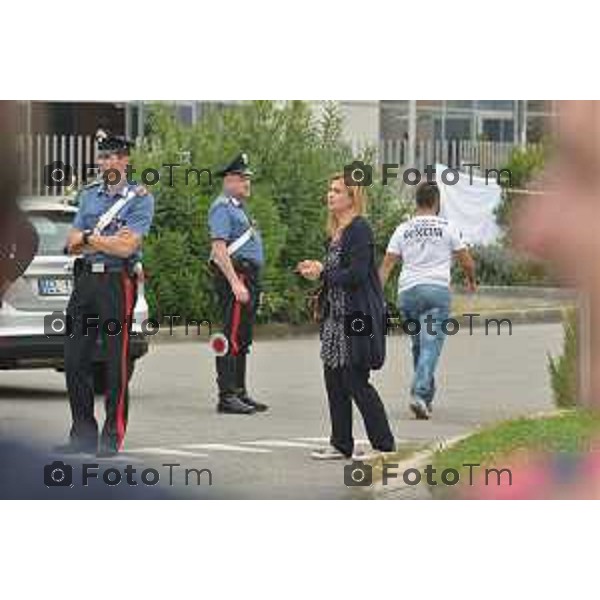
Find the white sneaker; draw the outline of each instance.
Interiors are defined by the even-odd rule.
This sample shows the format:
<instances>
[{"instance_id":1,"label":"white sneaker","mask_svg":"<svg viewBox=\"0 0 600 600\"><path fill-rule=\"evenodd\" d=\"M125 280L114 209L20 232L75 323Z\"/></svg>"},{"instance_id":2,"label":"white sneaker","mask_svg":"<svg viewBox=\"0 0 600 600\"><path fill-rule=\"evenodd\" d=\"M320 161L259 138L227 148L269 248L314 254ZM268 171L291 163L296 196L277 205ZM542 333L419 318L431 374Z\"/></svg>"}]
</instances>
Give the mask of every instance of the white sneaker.
<instances>
[{"instance_id":1,"label":"white sneaker","mask_svg":"<svg viewBox=\"0 0 600 600\"><path fill-rule=\"evenodd\" d=\"M381 451L376 449L371 448L368 450L359 450L355 451L352 457L353 460L364 461L372 461L384 458L389 454L395 452L395 449L388 452Z\"/></svg>"},{"instance_id":2,"label":"white sneaker","mask_svg":"<svg viewBox=\"0 0 600 600\"><path fill-rule=\"evenodd\" d=\"M414 413L417 420L428 420L430 417L430 413L428 410L427 404L419 398L414 398L409 406L413 413Z\"/></svg>"},{"instance_id":3,"label":"white sneaker","mask_svg":"<svg viewBox=\"0 0 600 600\"><path fill-rule=\"evenodd\" d=\"M353 460L357 461L374 460L382 456L382 452L371 448L367 450L355 450L352 457Z\"/></svg>"},{"instance_id":4,"label":"white sneaker","mask_svg":"<svg viewBox=\"0 0 600 600\"><path fill-rule=\"evenodd\" d=\"M330 446L318 449L311 452L310 457L315 460L345 460L348 458L333 446Z\"/></svg>"}]
</instances>

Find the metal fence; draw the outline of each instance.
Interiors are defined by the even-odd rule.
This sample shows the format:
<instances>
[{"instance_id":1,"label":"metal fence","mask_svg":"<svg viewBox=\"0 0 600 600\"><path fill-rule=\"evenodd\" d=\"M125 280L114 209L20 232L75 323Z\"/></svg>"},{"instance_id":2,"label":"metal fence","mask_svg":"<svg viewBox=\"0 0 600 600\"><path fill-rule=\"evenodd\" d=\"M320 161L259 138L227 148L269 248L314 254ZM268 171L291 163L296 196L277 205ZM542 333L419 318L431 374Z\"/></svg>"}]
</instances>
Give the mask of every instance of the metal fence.
<instances>
[{"instance_id":1,"label":"metal fence","mask_svg":"<svg viewBox=\"0 0 600 600\"><path fill-rule=\"evenodd\" d=\"M96 145L93 136L43 135L21 135L18 140L18 148L22 194L29 196L56 196L65 194L65 188L73 184L80 185L84 181L86 172L93 179L92 166L96 161ZM54 171L56 177L60 178L60 174L55 170L64 164L62 182L58 185L51 184L50 177Z\"/></svg>"},{"instance_id":2,"label":"metal fence","mask_svg":"<svg viewBox=\"0 0 600 600\"><path fill-rule=\"evenodd\" d=\"M361 155L366 152L374 152L373 161L378 165L386 163L398 165L404 168L418 168L422 173L427 165L443 164L450 167L459 168L466 164L476 164L480 166L472 170L499 169L506 165L513 150L517 145L511 142L476 141L466 140L438 140L418 141L415 145L413 158L408 140L388 139L382 141L378 147L374 148L363 142L353 141L352 148L355 155Z\"/></svg>"},{"instance_id":3,"label":"metal fence","mask_svg":"<svg viewBox=\"0 0 600 600\"><path fill-rule=\"evenodd\" d=\"M96 145L92 136L58 135L38 135L24 135L19 138L19 160L21 167L21 179L23 194L30 196L59 196L65 194L65 189L72 185L79 186L86 180L94 177L92 167L96 161ZM480 164L479 170L505 167L515 143L479 141L420 141L415 144L413 160L408 140L387 139L382 141L377 148L363 141L353 140L351 144L355 156L363 156L368 152L371 162L377 165L387 163L398 165L402 168L414 167L423 172L426 166L438 163L457 168L469 163ZM51 184L52 172L62 178L60 185ZM67 166L62 173L55 171L61 164Z\"/></svg>"}]
</instances>

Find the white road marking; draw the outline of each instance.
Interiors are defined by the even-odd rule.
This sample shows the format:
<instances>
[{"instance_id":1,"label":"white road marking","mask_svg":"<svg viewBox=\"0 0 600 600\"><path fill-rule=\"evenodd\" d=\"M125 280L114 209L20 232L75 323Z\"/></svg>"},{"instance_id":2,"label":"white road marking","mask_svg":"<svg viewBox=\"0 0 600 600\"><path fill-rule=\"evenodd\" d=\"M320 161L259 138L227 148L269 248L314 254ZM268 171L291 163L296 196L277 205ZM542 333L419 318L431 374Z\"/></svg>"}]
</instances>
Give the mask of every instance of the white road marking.
<instances>
[{"instance_id":1,"label":"white road marking","mask_svg":"<svg viewBox=\"0 0 600 600\"><path fill-rule=\"evenodd\" d=\"M277 448L301 448L314 449L320 447L320 445L316 443L309 443L300 441L282 440L256 440L258 441L245 442L241 442L245 445L259 446L263 446Z\"/></svg>"},{"instance_id":2,"label":"white road marking","mask_svg":"<svg viewBox=\"0 0 600 600\"><path fill-rule=\"evenodd\" d=\"M167 455L187 457L202 458L208 457L208 455L199 453L190 452L183 450L174 449L170 448L158 448L143 448L133 449L127 450L126 454L148 454Z\"/></svg>"},{"instance_id":3,"label":"white road marking","mask_svg":"<svg viewBox=\"0 0 600 600\"><path fill-rule=\"evenodd\" d=\"M310 442L322 444L329 444L331 438L325 437L300 437L295 439L302 442ZM370 445L369 439L356 439L354 444L361 445Z\"/></svg>"},{"instance_id":4,"label":"white road marking","mask_svg":"<svg viewBox=\"0 0 600 600\"><path fill-rule=\"evenodd\" d=\"M238 444L208 443L184 444L176 448L150 447L128 449L112 459L120 461L130 460L131 455L152 455L177 456L191 458L208 458L209 454L194 451L198 450L253 454L269 454L278 449L293 448L312 450L329 443L329 437L307 437L287 440L271 439L265 439L250 441L243 441ZM370 446L368 439L359 439L354 441L357 446Z\"/></svg>"},{"instance_id":5,"label":"white road marking","mask_svg":"<svg viewBox=\"0 0 600 600\"><path fill-rule=\"evenodd\" d=\"M271 453L272 451L268 449L258 448L250 448L242 446L216 443L208 443L206 444L191 444L181 446L187 449L212 450L229 452L252 453Z\"/></svg>"}]
</instances>

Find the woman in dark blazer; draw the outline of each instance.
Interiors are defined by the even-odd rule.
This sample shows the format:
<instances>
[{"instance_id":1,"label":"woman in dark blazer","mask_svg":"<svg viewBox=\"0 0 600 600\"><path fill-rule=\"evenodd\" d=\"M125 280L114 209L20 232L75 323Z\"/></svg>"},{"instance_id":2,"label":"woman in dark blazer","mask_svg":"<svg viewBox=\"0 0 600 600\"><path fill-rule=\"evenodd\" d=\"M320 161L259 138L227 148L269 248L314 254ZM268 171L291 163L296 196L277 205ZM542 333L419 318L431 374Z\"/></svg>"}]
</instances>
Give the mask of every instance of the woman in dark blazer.
<instances>
[{"instance_id":1,"label":"woman in dark blazer","mask_svg":"<svg viewBox=\"0 0 600 600\"><path fill-rule=\"evenodd\" d=\"M364 216L366 196L364 186L346 186L342 174L331 178L328 196L328 243L325 261L305 260L298 264L297 270L306 279L322 281L320 316L321 355L331 418L331 446L313 453L313 459L335 459L352 457L354 448L352 429L352 400L353 398L364 420L368 437L375 451L388 452L394 449L394 440L383 404L376 390L369 382L370 370L382 368L385 358L385 302L374 258L374 238L370 227Z\"/></svg>"}]
</instances>

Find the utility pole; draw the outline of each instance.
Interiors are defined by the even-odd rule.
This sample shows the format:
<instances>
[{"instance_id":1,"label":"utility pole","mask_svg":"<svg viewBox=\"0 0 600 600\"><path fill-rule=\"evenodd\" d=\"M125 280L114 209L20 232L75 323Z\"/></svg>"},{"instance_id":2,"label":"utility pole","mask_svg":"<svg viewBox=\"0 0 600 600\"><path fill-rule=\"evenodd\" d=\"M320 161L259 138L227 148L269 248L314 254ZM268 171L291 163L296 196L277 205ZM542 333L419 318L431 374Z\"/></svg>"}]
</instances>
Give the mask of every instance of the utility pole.
<instances>
[{"instance_id":1,"label":"utility pole","mask_svg":"<svg viewBox=\"0 0 600 600\"><path fill-rule=\"evenodd\" d=\"M441 129L440 135L442 144L446 141L446 132L447 110L447 100L442 100Z\"/></svg>"},{"instance_id":2,"label":"utility pole","mask_svg":"<svg viewBox=\"0 0 600 600\"><path fill-rule=\"evenodd\" d=\"M521 134L521 138L520 142L522 147L525 147L527 143L527 127L528 123L527 110L527 106L528 100L522 100L522 119Z\"/></svg>"},{"instance_id":3,"label":"utility pole","mask_svg":"<svg viewBox=\"0 0 600 600\"><path fill-rule=\"evenodd\" d=\"M409 100L408 138L408 166L414 168L416 165L416 144L417 122L417 100Z\"/></svg>"},{"instance_id":4,"label":"utility pole","mask_svg":"<svg viewBox=\"0 0 600 600\"><path fill-rule=\"evenodd\" d=\"M517 145L520 143L522 127L520 100L513 100L513 144Z\"/></svg>"}]
</instances>

